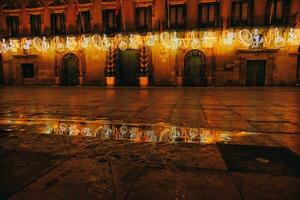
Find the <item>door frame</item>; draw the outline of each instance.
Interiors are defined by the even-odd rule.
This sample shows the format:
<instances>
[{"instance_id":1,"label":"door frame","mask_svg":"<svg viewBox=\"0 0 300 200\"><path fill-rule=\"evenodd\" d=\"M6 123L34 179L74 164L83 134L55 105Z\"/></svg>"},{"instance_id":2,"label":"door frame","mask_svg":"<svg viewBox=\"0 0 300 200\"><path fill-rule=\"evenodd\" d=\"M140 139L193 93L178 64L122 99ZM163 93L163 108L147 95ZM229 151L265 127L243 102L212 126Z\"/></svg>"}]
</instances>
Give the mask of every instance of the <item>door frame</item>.
<instances>
[{"instance_id":1,"label":"door frame","mask_svg":"<svg viewBox=\"0 0 300 200\"><path fill-rule=\"evenodd\" d=\"M125 51L135 51L137 56L137 61L136 72L135 76L136 74L136 83L133 85L127 85L122 83L122 68L121 55L123 51L122 51L122 50L118 49L117 52L117 56L116 73L117 78L118 84L117 82L118 86L122 86L126 87L126 86L130 87L134 87L139 86L138 78L139 72L138 74L139 68L139 54L138 49L129 49L123 50Z\"/></svg>"},{"instance_id":2,"label":"door frame","mask_svg":"<svg viewBox=\"0 0 300 200\"><path fill-rule=\"evenodd\" d=\"M60 74L61 85L66 85L65 83L64 74L65 76L64 72L65 73L64 71L66 67L66 64L69 59L75 58L76 63L78 70L78 76L77 85L80 85L80 78L82 73L80 65L80 61L78 57L74 54L72 53L68 53L64 55L62 59L61 65Z\"/></svg>"},{"instance_id":3,"label":"door frame","mask_svg":"<svg viewBox=\"0 0 300 200\"><path fill-rule=\"evenodd\" d=\"M252 61L263 61L264 63L264 84L262 85L253 85L252 87L262 87L266 86L267 76L266 77L267 69L267 60L263 59L248 59L250 60L246 60L246 65L245 74L246 72L245 81L245 86L251 87L252 86L247 85L247 77L248 63Z\"/></svg>"},{"instance_id":4,"label":"door frame","mask_svg":"<svg viewBox=\"0 0 300 200\"><path fill-rule=\"evenodd\" d=\"M204 76L203 78L204 82L203 86L205 87L207 86L207 75L208 71L207 66L207 60L205 54L204 55L203 51L196 49L191 49L193 50L189 50L184 56L184 65L182 74L183 76L183 85L184 87L186 83L185 78L185 74L187 66L188 68L187 63L188 59L193 56L199 56L204 62L204 64L202 65L204 69ZM197 87L200 87L203 85L201 85ZM196 87L198 86L194 86Z\"/></svg>"}]
</instances>

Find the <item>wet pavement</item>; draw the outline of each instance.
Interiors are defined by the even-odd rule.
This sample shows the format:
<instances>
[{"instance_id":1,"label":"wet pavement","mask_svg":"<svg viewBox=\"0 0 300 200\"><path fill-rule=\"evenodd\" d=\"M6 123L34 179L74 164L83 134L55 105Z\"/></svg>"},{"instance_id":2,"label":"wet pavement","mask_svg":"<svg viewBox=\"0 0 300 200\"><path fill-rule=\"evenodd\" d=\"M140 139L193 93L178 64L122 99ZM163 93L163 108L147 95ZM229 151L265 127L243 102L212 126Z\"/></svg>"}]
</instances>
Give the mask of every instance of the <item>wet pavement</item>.
<instances>
[{"instance_id":1,"label":"wet pavement","mask_svg":"<svg viewBox=\"0 0 300 200\"><path fill-rule=\"evenodd\" d=\"M123 88L75 87L0 87L0 199L161 199L300 199L300 88Z\"/></svg>"}]
</instances>

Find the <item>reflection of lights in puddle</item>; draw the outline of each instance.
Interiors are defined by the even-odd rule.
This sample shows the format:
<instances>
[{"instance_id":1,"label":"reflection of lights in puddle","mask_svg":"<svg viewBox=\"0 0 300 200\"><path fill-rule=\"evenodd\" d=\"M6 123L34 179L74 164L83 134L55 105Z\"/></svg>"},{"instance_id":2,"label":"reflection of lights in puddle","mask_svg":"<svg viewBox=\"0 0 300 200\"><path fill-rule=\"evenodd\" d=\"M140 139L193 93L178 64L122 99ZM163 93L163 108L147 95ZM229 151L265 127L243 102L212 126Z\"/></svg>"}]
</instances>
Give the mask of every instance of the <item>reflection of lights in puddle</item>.
<instances>
[{"instance_id":1,"label":"reflection of lights in puddle","mask_svg":"<svg viewBox=\"0 0 300 200\"><path fill-rule=\"evenodd\" d=\"M163 123L151 124L127 124L119 122L111 122L102 120L94 121L84 121L76 120L60 121L47 119L31 120L29 119L25 120L16 120L14 124L31 125L36 124L41 126L36 128L33 132L38 133L60 135L98 137L103 139L130 140L137 142L177 142L177 141L209 144L213 144L219 142L227 142L231 141L233 137L242 137L255 134L257 133L243 132L238 132L220 131L201 128L195 128L171 125Z\"/></svg>"}]
</instances>

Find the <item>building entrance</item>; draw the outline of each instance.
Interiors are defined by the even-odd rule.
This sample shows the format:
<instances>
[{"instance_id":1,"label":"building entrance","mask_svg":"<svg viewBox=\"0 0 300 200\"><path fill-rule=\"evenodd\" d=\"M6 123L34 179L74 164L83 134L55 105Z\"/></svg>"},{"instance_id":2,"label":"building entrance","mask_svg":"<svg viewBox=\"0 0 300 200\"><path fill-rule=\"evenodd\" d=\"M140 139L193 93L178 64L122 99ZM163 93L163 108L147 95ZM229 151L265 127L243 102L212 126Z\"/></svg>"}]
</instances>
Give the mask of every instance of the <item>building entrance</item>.
<instances>
[{"instance_id":1,"label":"building entrance","mask_svg":"<svg viewBox=\"0 0 300 200\"><path fill-rule=\"evenodd\" d=\"M120 51L119 70L120 76L119 85L124 86L137 86L138 84L138 52L135 50L126 50L124 51Z\"/></svg>"},{"instance_id":2,"label":"building entrance","mask_svg":"<svg viewBox=\"0 0 300 200\"><path fill-rule=\"evenodd\" d=\"M184 59L184 73L183 82L184 86L206 86L206 61L205 56L201 51L197 50L190 50L186 55Z\"/></svg>"},{"instance_id":3,"label":"building entrance","mask_svg":"<svg viewBox=\"0 0 300 200\"><path fill-rule=\"evenodd\" d=\"M246 74L246 86L264 86L265 84L265 69L266 61L264 60L249 60L247 61Z\"/></svg>"}]
</instances>

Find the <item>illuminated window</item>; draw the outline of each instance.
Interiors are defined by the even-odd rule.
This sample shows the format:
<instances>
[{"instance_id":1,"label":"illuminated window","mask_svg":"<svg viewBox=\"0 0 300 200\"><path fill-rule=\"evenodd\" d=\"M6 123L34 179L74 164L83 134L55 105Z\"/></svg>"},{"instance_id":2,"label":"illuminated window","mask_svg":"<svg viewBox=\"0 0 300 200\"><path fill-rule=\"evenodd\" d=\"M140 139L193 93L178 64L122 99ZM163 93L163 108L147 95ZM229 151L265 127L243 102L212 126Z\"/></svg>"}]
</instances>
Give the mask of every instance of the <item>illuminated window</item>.
<instances>
[{"instance_id":1,"label":"illuminated window","mask_svg":"<svg viewBox=\"0 0 300 200\"><path fill-rule=\"evenodd\" d=\"M51 14L51 26L52 34L65 34L66 32L66 31L65 14L63 13L55 13Z\"/></svg>"},{"instance_id":2,"label":"illuminated window","mask_svg":"<svg viewBox=\"0 0 300 200\"><path fill-rule=\"evenodd\" d=\"M171 28L184 28L186 23L186 5L171 5L169 10L170 10L169 16L170 24Z\"/></svg>"},{"instance_id":3,"label":"illuminated window","mask_svg":"<svg viewBox=\"0 0 300 200\"><path fill-rule=\"evenodd\" d=\"M211 3L203 3L199 4L199 9L198 7L199 15L199 26L202 27L213 27L218 25L219 21L220 12L219 11L219 2L215 2Z\"/></svg>"},{"instance_id":4,"label":"illuminated window","mask_svg":"<svg viewBox=\"0 0 300 200\"><path fill-rule=\"evenodd\" d=\"M8 35L11 36L18 36L19 34L19 17L17 16L7 16L7 25Z\"/></svg>"},{"instance_id":5,"label":"illuminated window","mask_svg":"<svg viewBox=\"0 0 300 200\"><path fill-rule=\"evenodd\" d=\"M91 30L91 25L90 12L88 11L82 11L77 15L76 26L77 24L77 29L79 33L89 33Z\"/></svg>"},{"instance_id":6,"label":"illuminated window","mask_svg":"<svg viewBox=\"0 0 300 200\"><path fill-rule=\"evenodd\" d=\"M151 7L139 7L141 8L136 8L136 21L137 29L142 30L146 30L151 29L152 15L152 11Z\"/></svg>"},{"instance_id":7,"label":"illuminated window","mask_svg":"<svg viewBox=\"0 0 300 200\"><path fill-rule=\"evenodd\" d=\"M105 9L107 10L103 10L103 21L104 31L107 32L120 31L120 10L116 11L118 10L110 9Z\"/></svg>"},{"instance_id":8,"label":"illuminated window","mask_svg":"<svg viewBox=\"0 0 300 200\"><path fill-rule=\"evenodd\" d=\"M34 65L31 63L23 63L25 64L21 64L22 72L22 77L25 78L34 78Z\"/></svg>"},{"instance_id":9,"label":"illuminated window","mask_svg":"<svg viewBox=\"0 0 300 200\"><path fill-rule=\"evenodd\" d=\"M37 35L41 34L41 15L30 15L30 20L31 34L33 35Z\"/></svg>"}]
</instances>

